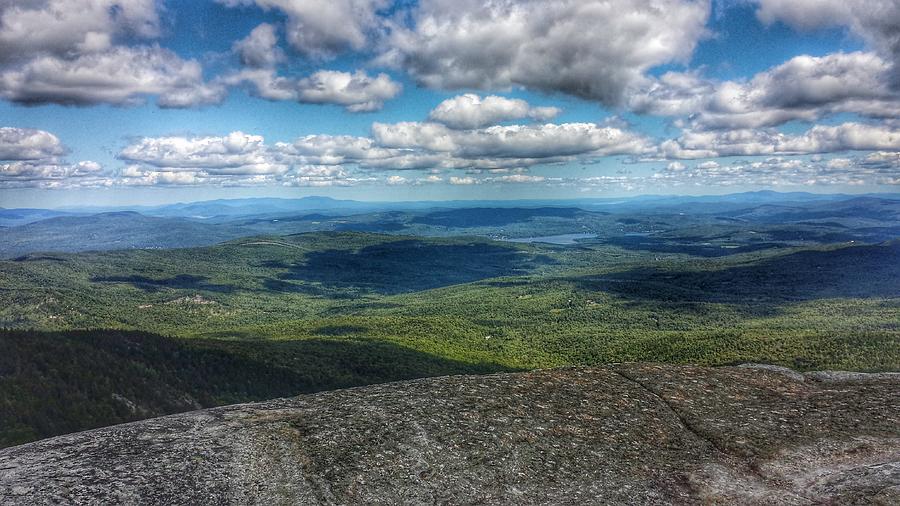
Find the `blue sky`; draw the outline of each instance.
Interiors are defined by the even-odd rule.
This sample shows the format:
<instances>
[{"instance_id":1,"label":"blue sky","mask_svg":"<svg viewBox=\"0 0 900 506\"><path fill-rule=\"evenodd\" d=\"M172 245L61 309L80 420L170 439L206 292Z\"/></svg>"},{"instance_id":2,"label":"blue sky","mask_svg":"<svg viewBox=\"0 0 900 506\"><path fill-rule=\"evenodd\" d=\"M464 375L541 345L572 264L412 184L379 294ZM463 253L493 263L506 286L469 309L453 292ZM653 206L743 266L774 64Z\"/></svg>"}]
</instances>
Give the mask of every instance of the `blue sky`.
<instances>
[{"instance_id":1,"label":"blue sky","mask_svg":"<svg viewBox=\"0 0 900 506\"><path fill-rule=\"evenodd\" d=\"M24 4L0 2L0 207L112 204L123 205L262 195L285 196L324 195L368 200L617 196L647 193L711 194L760 189L848 192L895 191L900 181L900 134L896 35L885 28L884 19L900 19L900 8L892 0L752 0L709 3L701 0L574 0L553 5L531 0L507 0L488 7L485 1L287 0L158 1L154 0L45 0Z\"/></svg>"}]
</instances>

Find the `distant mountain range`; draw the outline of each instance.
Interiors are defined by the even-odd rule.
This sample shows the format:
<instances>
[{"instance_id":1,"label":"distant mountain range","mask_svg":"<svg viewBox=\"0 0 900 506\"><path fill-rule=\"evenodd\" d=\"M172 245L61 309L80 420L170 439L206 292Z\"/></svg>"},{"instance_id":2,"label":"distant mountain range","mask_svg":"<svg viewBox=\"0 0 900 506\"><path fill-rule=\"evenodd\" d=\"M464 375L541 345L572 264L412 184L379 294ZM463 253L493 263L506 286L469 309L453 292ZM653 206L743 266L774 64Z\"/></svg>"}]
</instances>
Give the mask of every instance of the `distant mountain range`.
<instances>
[{"instance_id":1,"label":"distant mountain range","mask_svg":"<svg viewBox=\"0 0 900 506\"><path fill-rule=\"evenodd\" d=\"M355 231L426 236L477 235L500 239L590 232L605 237L671 229L685 225L683 216L690 216L694 226L720 226L725 222L736 226L802 223L817 230L785 231L781 236L847 238L870 241L900 236L900 194L851 195L771 192L766 191L717 196L645 196L623 199L480 201L366 202L311 196L299 199L261 198L218 200L150 207L118 208L86 207L49 210L0 208L0 259L36 252L197 247L253 235L280 235L319 231ZM848 228L860 233L852 236L845 233Z\"/></svg>"},{"instance_id":2,"label":"distant mountain range","mask_svg":"<svg viewBox=\"0 0 900 506\"><path fill-rule=\"evenodd\" d=\"M645 206L671 206L694 203L757 203L783 201L824 201L843 200L860 197L900 200L900 194L873 194L859 195L837 194L818 194L803 192L791 192L787 193L766 190L723 195L697 196L651 195L621 198L496 200L403 201L387 202L341 200L320 196L310 196L296 199L278 198L258 198L224 199L154 206L80 207L67 207L45 212L84 214L130 210L153 216L173 216L203 219L218 217L252 216L258 214L291 213L302 211L367 212L379 210L418 210L436 208L501 207L531 207L550 206L581 207L630 205ZM0 209L0 218L5 211L14 211Z\"/></svg>"}]
</instances>

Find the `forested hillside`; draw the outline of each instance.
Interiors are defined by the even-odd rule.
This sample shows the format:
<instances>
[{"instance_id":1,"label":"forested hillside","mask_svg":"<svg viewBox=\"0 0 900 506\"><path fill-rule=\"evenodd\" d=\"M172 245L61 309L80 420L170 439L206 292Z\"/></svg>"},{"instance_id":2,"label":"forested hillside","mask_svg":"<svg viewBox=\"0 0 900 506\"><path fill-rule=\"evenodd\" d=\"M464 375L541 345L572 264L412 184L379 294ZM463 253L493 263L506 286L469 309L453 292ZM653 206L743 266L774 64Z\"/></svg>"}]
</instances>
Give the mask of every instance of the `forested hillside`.
<instances>
[{"instance_id":1,"label":"forested hillside","mask_svg":"<svg viewBox=\"0 0 900 506\"><path fill-rule=\"evenodd\" d=\"M305 214L296 218L228 218L211 223L119 213L100 217L109 238L144 237L140 222L189 240L214 240L203 231L220 226L283 231L310 226L329 226L329 231L284 235L252 235L205 247L137 249L74 253L37 252L0 261L0 328L11 329L2 334L0 397L7 418L0 444L12 444L59 433L200 407L421 376L631 362L719 365L753 362L783 365L802 370L840 369L866 371L900 370L900 241L895 240L897 202L869 198L835 202L812 199L798 203L699 202L711 212L682 216L678 203L631 212L552 207L385 211L358 215ZM580 232L562 245L540 234ZM25 226L38 227L90 217L58 217ZM48 229L47 236L79 240L76 226L65 236ZM521 239L513 242L472 235ZM389 234L354 231L388 229Z\"/></svg>"},{"instance_id":2,"label":"forested hillside","mask_svg":"<svg viewBox=\"0 0 900 506\"><path fill-rule=\"evenodd\" d=\"M0 447L18 444L55 435L206 407L268 399L351 386L437 375L494 372L503 369L489 364L466 364L404 349L388 343L347 340L312 339L294 343L269 341L255 343L169 338L143 332L96 330L54 332L6 331L0 331ZM276 364L278 355L288 357L289 363Z\"/></svg>"}]
</instances>

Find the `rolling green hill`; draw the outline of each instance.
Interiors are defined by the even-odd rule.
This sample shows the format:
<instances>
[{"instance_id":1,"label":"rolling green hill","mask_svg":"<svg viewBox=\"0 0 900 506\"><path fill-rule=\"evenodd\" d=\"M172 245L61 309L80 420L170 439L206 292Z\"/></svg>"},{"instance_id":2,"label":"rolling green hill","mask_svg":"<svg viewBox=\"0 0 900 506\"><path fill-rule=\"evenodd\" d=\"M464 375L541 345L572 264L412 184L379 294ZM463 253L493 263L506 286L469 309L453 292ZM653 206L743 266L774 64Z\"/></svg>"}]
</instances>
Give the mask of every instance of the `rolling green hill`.
<instances>
[{"instance_id":1,"label":"rolling green hill","mask_svg":"<svg viewBox=\"0 0 900 506\"><path fill-rule=\"evenodd\" d=\"M419 376L639 361L717 365L751 362L779 364L801 369L900 370L900 243L811 245L782 244L753 249L729 247L750 244L752 235L710 241L710 246L727 251L715 256L677 246L669 252L640 244L616 245L603 240L566 246L515 243L468 237L433 238L351 232L321 232L297 235L248 237L209 247L27 255L0 263L0 327L12 329L0 335L6 354L0 361L3 377L0 400L16 417L3 437L8 444L62 432L203 406ZM677 239L698 234L694 228Z\"/></svg>"},{"instance_id":2,"label":"rolling green hill","mask_svg":"<svg viewBox=\"0 0 900 506\"><path fill-rule=\"evenodd\" d=\"M0 327L46 330L97 328L133 329L185 337L242 340L290 340L333 337L380 340L445 358L467 362L493 362L513 368L633 360L718 363L752 360L810 368L835 367L857 369L897 368L898 298L900 294L900 264L897 243L774 249L714 258L631 250L600 244L560 247L499 242L467 238L428 239L345 232L242 239L214 247L168 250L143 250L30 256L0 263ZM884 353L867 357L862 344L884 349Z\"/></svg>"},{"instance_id":3,"label":"rolling green hill","mask_svg":"<svg viewBox=\"0 0 900 506\"><path fill-rule=\"evenodd\" d=\"M194 222L180 218L165 218L145 216L133 211L104 213L88 216L60 216L6 229L0 242L0 256L12 257L38 251L72 251L145 248L177 248L213 244L253 233L252 229L246 229Z\"/></svg>"},{"instance_id":4,"label":"rolling green hill","mask_svg":"<svg viewBox=\"0 0 900 506\"><path fill-rule=\"evenodd\" d=\"M573 202L529 207L488 206L436 207L438 203L398 204L398 210L382 205L336 201L261 199L210 202L141 209L144 214L128 211L61 216L55 211L27 210L1 210L0 227L6 215L11 225L0 234L0 259L40 252L65 252L151 248L176 248L206 246L233 239L261 235L284 235L322 231L355 231L427 237L477 236L499 239L539 237L566 234L589 234L598 242L630 249L707 256L722 256L777 247L809 245L851 241L880 242L900 236L900 200L874 197L788 200L792 195L759 199L749 196L714 200L680 199L630 199L619 203L574 201L586 208L574 207ZM24 215L29 223L18 222Z\"/></svg>"}]
</instances>

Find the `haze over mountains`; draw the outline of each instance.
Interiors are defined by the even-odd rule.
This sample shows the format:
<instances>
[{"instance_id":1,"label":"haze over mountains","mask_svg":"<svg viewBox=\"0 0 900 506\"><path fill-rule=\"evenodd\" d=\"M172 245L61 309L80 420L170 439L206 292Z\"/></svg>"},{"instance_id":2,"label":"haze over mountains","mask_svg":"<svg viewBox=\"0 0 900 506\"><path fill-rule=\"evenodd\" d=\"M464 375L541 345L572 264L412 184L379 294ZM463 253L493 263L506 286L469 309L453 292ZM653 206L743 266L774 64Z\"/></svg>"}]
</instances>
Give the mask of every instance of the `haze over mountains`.
<instances>
[{"instance_id":1,"label":"haze over mountains","mask_svg":"<svg viewBox=\"0 0 900 506\"><path fill-rule=\"evenodd\" d=\"M900 206L900 194L858 195L754 192L709 197L647 196L625 199L410 202L385 203L338 200L325 197L239 199L129 208L83 208L60 210L0 209L0 257L11 257L36 252L204 246L251 235L351 230L384 233L436 236L473 235L514 238L588 232L607 239L635 232L659 232L652 224L662 216L689 212L696 224L721 226L730 225L732 229L789 221L816 228L809 236L827 234L851 239L872 240L891 238ZM624 227L621 219L625 214L630 222Z\"/></svg>"}]
</instances>

